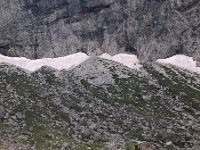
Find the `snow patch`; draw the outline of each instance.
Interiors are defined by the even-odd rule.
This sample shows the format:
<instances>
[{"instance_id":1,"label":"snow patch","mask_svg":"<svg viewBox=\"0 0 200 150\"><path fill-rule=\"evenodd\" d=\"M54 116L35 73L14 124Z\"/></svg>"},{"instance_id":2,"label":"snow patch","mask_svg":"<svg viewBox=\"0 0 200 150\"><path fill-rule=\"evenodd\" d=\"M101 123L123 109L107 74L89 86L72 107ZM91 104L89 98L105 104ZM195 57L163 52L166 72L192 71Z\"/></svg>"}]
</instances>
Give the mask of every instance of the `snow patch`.
<instances>
[{"instance_id":1,"label":"snow patch","mask_svg":"<svg viewBox=\"0 0 200 150\"><path fill-rule=\"evenodd\" d=\"M56 69L60 70L64 69L68 69L72 67L76 66L80 64L89 58L89 57L87 54L83 53L78 53L70 55L64 57L52 58L46 58L34 60L31 60L24 57L10 57L4 56L0 54L0 63L7 63L15 65L24 69L28 70L32 72L37 70L41 68L43 66L49 66Z\"/></svg>"},{"instance_id":2,"label":"snow patch","mask_svg":"<svg viewBox=\"0 0 200 150\"><path fill-rule=\"evenodd\" d=\"M54 58L45 58L33 60L28 59L24 57L12 57L4 56L0 54L0 63L8 63L20 67L29 71L33 72L39 69L43 66L47 66L60 70L64 69L68 69L76 66L80 64L89 58L91 57L84 53L76 53L74 54L62 57ZM129 67L130 68L139 70L142 65L139 64L139 61L136 55L123 54L119 54L112 56L106 53L98 57L121 63L122 64Z\"/></svg>"},{"instance_id":3,"label":"snow patch","mask_svg":"<svg viewBox=\"0 0 200 150\"><path fill-rule=\"evenodd\" d=\"M190 71L195 72L200 74L200 67L197 67L196 61L194 61L192 57L190 57L183 55L175 55L169 58L163 59L158 59L156 62L163 64L169 64L185 69Z\"/></svg>"},{"instance_id":4,"label":"snow patch","mask_svg":"<svg viewBox=\"0 0 200 150\"><path fill-rule=\"evenodd\" d=\"M141 69L139 68L143 66L140 64L138 59L136 55L124 54L117 54L113 56L110 55L106 53L105 53L100 56L98 57L110 60L121 63L122 64L129 67L129 68L139 70Z\"/></svg>"}]
</instances>

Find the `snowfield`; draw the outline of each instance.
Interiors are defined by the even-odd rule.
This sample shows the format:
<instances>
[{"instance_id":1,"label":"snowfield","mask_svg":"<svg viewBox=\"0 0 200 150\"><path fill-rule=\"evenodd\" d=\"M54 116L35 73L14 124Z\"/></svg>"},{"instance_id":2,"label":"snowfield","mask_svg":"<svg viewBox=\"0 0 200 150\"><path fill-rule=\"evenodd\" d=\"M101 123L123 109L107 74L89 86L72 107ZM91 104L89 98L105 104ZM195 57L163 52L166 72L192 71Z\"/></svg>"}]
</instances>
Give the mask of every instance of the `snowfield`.
<instances>
[{"instance_id":1,"label":"snowfield","mask_svg":"<svg viewBox=\"0 0 200 150\"><path fill-rule=\"evenodd\" d=\"M163 64L170 64L184 69L188 70L192 72L196 72L196 73L200 74L200 67L197 67L196 61L194 61L192 57L190 57L183 55L175 55L171 57L166 59L158 59L156 62Z\"/></svg>"},{"instance_id":2,"label":"snowfield","mask_svg":"<svg viewBox=\"0 0 200 150\"><path fill-rule=\"evenodd\" d=\"M69 69L80 64L91 57L84 53L76 53L74 54L62 57L54 58L46 58L34 60L31 60L24 57L12 57L4 56L0 54L0 63L7 63L12 64L30 71L32 72L37 70L41 68L43 66L49 66L56 69L60 70L65 69ZM197 67L196 62L197 61L194 61L192 57L190 57L183 55L175 55L175 56L165 59L158 59L156 62L163 64L170 64L190 71L195 72L200 74L200 67ZM113 61L118 62L132 69L140 70L142 66L136 55L124 54L119 54L112 56L106 53L98 57L105 59L107 59Z\"/></svg>"},{"instance_id":3,"label":"snowfield","mask_svg":"<svg viewBox=\"0 0 200 150\"><path fill-rule=\"evenodd\" d=\"M1 55L0 56L0 62L12 64L30 71L32 72L37 70L41 68L43 66L49 66L56 69L60 70L64 69L68 69L72 67L76 66L80 64L89 58L89 57L87 54L83 53L78 53L70 55L64 57L52 58L46 58L34 60L32 60L22 57L9 57Z\"/></svg>"},{"instance_id":4,"label":"snowfield","mask_svg":"<svg viewBox=\"0 0 200 150\"><path fill-rule=\"evenodd\" d=\"M136 55L124 54L119 54L112 56L106 53L105 53L100 56L98 57L110 60L121 63L122 64L129 67L130 68L138 70L140 70L140 66L141 68L142 66L139 61Z\"/></svg>"},{"instance_id":5,"label":"snowfield","mask_svg":"<svg viewBox=\"0 0 200 150\"><path fill-rule=\"evenodd\" d=\"M32 60L22 57L9 57L1 55L0 56L0 63L7 63L15 65L22 68L30 71L33 72L39 69L43 66L49 66L58 70L67 69L71 68L80 64L91 57L84 53L76 53L74 54L62 57L54 58L46 58L34 60ZM136 55L120 54L119 54L112 56L106 53L98 57L102 58L107 59L118 62L129 67L133 69L138 69L142 66L139 64L139 60L138 60Z\"/></svg>"}]
</instances>

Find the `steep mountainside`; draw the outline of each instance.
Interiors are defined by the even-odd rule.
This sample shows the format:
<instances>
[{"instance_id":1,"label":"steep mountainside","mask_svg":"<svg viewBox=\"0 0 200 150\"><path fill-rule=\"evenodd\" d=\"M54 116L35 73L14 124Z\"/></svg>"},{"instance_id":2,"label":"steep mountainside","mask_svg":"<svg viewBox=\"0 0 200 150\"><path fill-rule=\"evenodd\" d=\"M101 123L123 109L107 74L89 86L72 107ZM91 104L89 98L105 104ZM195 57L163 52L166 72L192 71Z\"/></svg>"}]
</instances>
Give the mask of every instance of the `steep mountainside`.
<instances>
[{"instance_id":1,"label":"steep mountainside","mask_svg":"<svg viewBox=\"0 0 200 150\"><path fill-rule=\"evenodd\" d=\"M68 71L64 70L58 71L48 67L43 67L38 71L31 73L25 71L17 67L5 64L0 64L0 149L25 149L68 149L87 150L110 149L117 150L115 149L137 150L142 147L149 146L153 149L172 150L182 149L183 150L199 150L200 148L200 90L200 76L168 65L161 65L156 63L150 64L144 64L140 72L128 68L118 63L99 58L91 58L82 64Z\"/></svg>"},{"instance_id":2,"label":"steep mountainside","mask_svg":"<svg viewBox=\"0 0 200 150\"><path fill-rule=\"evenodd\" d=\"M54 57L62 56L77 52L84 52L90 55L97 55L106 52L111 54L115 54L121 52L127 52L137 54L142 60L154 60L160 58L164 58L179 53L183 53L187 55L196 57L196 60L200 58L200 9L200 0L110 0L0 0L0 53L11 56L25 56L29 58Z\"/></svg>"}]
</instances>

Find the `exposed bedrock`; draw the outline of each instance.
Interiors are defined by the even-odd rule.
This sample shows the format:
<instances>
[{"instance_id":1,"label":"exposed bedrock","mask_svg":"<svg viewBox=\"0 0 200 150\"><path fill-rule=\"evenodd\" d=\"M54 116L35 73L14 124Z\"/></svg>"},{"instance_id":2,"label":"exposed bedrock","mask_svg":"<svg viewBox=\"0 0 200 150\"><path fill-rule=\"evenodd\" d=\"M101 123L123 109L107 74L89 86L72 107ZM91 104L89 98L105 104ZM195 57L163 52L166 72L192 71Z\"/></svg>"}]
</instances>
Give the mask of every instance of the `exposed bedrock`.
<instances>
[{"instance_id":1,"label":"exposed bedrock","mask_svg":"<svg viewBox=\"0 0 200 150\"><path fill-rule=\"evenodd\" d=\"M188 0L183 2L182 0L0 0L0 53L11 56L24 56L29 58L56 57L78 52L84 52L90 55L98 55L106 52L110 54L122 53L124 52L137 54L143 60L154 60L158 58L165 58L177 54L185 54L200 59L200 0Z\"/></svg>"}]
</instances>

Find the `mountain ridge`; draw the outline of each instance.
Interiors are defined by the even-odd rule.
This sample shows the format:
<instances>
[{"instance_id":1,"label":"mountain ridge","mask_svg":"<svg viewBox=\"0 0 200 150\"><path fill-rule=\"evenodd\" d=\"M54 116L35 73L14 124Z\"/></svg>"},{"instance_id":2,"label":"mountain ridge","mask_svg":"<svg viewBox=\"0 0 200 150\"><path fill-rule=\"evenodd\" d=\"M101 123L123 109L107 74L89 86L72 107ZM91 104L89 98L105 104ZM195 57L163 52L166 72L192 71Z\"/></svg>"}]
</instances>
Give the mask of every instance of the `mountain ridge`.
<instances>
[{"instance_id":1,"label":"mountain ridge","mask_svg":"<svg viewBox=\"0 0 200 150\"><path fill-rule=\"evenodd\" d=\"M119 63L100 58L91 58L70 70L64 70L58 71L48 67L43 67L35 72L26 74L22 69L3 64L0 65L0 106L1 104L0 113L0 135L1 139L0 146L3 149L61 149L106 149L137 149L141 144L150 143L151 147L158 149L178 149L183 150L188 149L197 150L200 145L199 141L199 128L200 130L199 116L200 76L168 65L163 65L155 63L143 65L143 71L139 71L131 69Z\"/></svg>"},{"instance_id":2,"label":"mountain ridge","mask_svg":"<svg viewBox=\"0 0 200 150\"><path fill-rule=\"evenodd\" d=\"M170 57L176 54L184 54L194 58L199 61L200 40L199 11L200 4L198 0L181 1L181 0L162 1L154 0L100 0L96 1L84 0L61 0L57 1L53 0L37 0L39 1L15 0L11 1L3 0L0 3L0 10L2 15L0 17L0 53L10 56L23 56L34 59L48 57L58 57L67 55L78 52L83 52L92 56L96 56L104 53L108 53L112 55L125 52L138 55L139 59L147 61Z\"/></svg>"}]
</instances>

